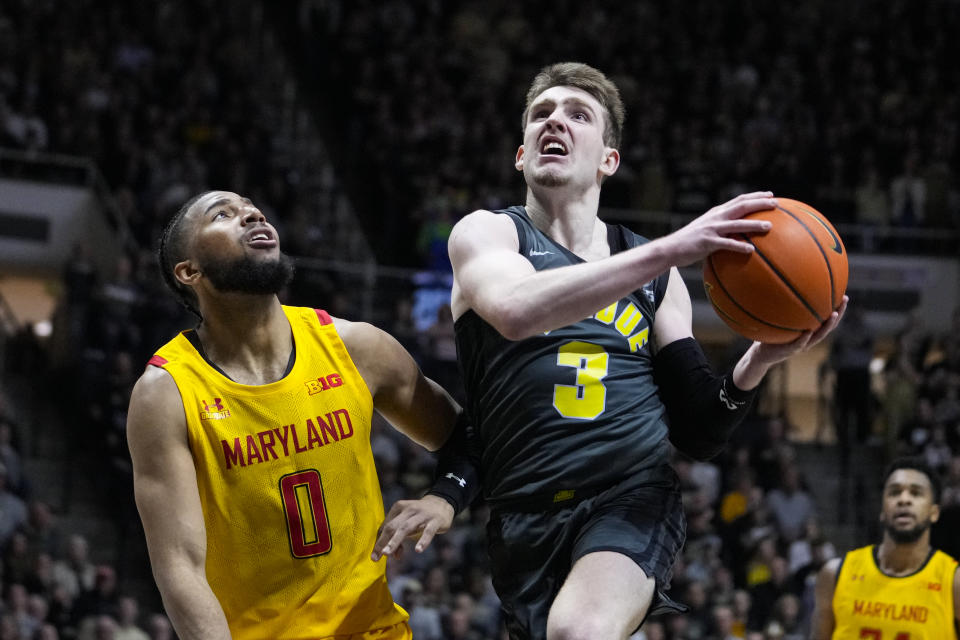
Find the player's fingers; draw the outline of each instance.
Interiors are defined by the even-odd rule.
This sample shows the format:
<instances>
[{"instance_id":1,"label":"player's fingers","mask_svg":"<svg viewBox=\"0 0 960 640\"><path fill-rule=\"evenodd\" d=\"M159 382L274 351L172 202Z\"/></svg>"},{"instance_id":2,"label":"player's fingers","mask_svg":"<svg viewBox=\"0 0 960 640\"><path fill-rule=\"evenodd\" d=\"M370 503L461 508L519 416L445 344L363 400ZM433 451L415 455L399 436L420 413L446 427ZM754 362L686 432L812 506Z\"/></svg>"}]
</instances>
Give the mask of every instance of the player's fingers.
<instances>
[{"instance_id":1,"label":"player's fingers","mask_svg":"<svg viewBox=\"0 0 960 640\"><path fill-rule=\"evenodd\" d=\"M842 298L841 304L839 306L836 310L840 319L842 319L847 309L849 301L849 297L845 294Z\"/></svg>"},{"instance_id":2,"label":"player's fingers","mask_svg":"<svg viewBox=\"0 0 960 640\"><path fill-rule=\"evenodd\" d=\"M741 194L732 199L730 202L742 201L743 200L759 198L770 198L773 196L773 192L769 191L757 191L753 192Z\"/></svg>"},{"instance_id":3,"label":"player's fingers","mask_svg":"<svg viewBox=\"0 0 960 640\"><path fill-rule=\"evenodd\" d=\"M731 238L719 237L714 240L712 248L713 251L730 251L740 253L752 253L755 249L754 245L748 242L738 240Z\"/></svg>"},{"instance_id":4,"label":"player's fingers","mask_svg":"<svg viewBox=\"0 0 960 640\"><path fill-rule=\"evenodd\" d=\"M815 345L824 339L828 334L834 330L839 323L842 317L841 312L835 311L831 313L831 315L813 334L809 342L808 347Z\"/></svg>"},{"instance_id":5,"label":"player's fingers","mask_svg":"<svg viewBox=\"0 0 960 640\"><path fill-rule=\"evenodd\" d=\"M419 539L416 544L415 549L418 553L423 551L428 548L439 528L439 524L435 520L430 520L424 527Z\"/></svg>"},{"instance_id":6,"label":"player's fingers","mask_svg":"<svg viewBox=\"0 0 960 640\"><path fill-rule=\"evenodd\" d=\"M398 536L402 541L403 537L404 522L409 519L403 515L403 508L397 509L397 505L394 505L389 514L380 528L378 534L371 557L375 562L383 555L388 555L395 550L396 545L394 543Z\"/></svg>"},{"instance_id":7,"label":"player's fingers","mask_svg":"<svg viewBox=\"0 0 960 640\"><path fill-rule=\"evenodd\" d=\"M392 555L401 550L404 540L407 536L408 530L406 526L402 526L397 528L397 529L382 548L382 555Z\"/></svg>"},{"instance_id":8,"label":"player's fingers","mask_svg":"<svg viewBox=\"0 0 960 640\"><path fill-rule=\"evenodd\" d=\"M811 339L810 346L814 345L823 339L838 326L846 311L849 301L848 296L844 295L839 306L832 312L830 317L817 329Z\"/></svg>"},{"instance_id":9,"label":"player's fingers","mask_svg":"<svg viewBox=\"0 0 960 640\"><path fill-rule=\"evenodd\" d=\"M768 197L753 197L738 201L729 203L729 206L725 207L725 217L732 219L740 218L750 213L772 209L776 207L777 203L776 199Z\"/></svg>"},{"instance_id":10,"label":"player's fingers","mask_svg":"<svg viewBox=\"0 0 960 640\"><path fill-rule=\"evenodd\" d=\"M772 223L765 220L736 219L717 222L714 228L718 234L726 236L733 234L744 233L767 233L772 227Z\"/></svg>"},{"instance_id":11,"label":"player's fingers","mask_svg":"<svg viewBox=\"0 0 960 640\"><path fill-rule=\"evenodd\" d=\"M392 528L388 529L385 527L381 526L371 554L371 560L375 562L379 560L382 556L386 554L385 548L393 536Z\"/></svg>"}]
</instances>

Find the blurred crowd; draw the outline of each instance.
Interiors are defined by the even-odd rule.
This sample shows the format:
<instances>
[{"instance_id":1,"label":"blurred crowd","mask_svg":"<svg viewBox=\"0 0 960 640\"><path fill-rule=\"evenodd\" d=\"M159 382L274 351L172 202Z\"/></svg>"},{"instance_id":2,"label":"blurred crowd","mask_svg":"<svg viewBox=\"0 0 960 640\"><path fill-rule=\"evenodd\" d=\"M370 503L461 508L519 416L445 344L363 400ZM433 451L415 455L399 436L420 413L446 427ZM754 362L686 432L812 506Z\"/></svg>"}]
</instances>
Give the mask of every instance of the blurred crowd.
<instances>
[{"instance_id":1,"label":"blurred crowd","mask_svg":"<svg viewBox=\"0 0 960 640\"><path fill-rule=\"evenodd\" d=\"M759 187L812 202L833 220L885 227L960 227L960 199L956 186L960 93L957 42L947 36L960 28L960 2L885 3L637 2L627 4L403 1L399 0L305 0L294 5L304 41L292 51L314 70L340 143L339 172L357 175L380 204L380 234L414 252L423 266L446 269L443 246L455 217L471 209L518 203L523 197L512 164L519 138L523 93L538 67L560 59L580 59L604 69L620 86L628 106L622 169L604 186L605 205L696 213L737 192ZM82 243L65 262L53 335L42 343L28 330L5 346L7 374L53 381L75 465L102 470L96 481L122 540L141 535L134 510L124 429L129 392L150 353L192 320L163 289L150 251L161 227L184 200L203 188L224 186L250 196L278 225L288 254L315 257L322 227L274 123L283 107L270 56L253 2L144 2L17 0L0 5L0 146L95 157L140 249L121 255L111 273L101 273ZM675 459L685 492L689 540L674 573L672 595L692 607L687 615L650 619L635 638L675 640L802 639L812 604L812 579L822 562L841 552L819 525L827 507L813 498L783 417L756 413L727 452L710 464ZM118 566L92 563L86 539L61 529L55 509L36 499L21 460L22 421L0 403L0 640L67 638L131 639L172 637L162 612L140 611ZM911 321L875 370L881 340L851 315L847 334L839 332L827 367L840 390L831 413L842 458L871 439L883 457L917 451L945 476L945 514L960 508L960 314L949 333L931 336ZM423 554L408 552L388 564L391 590L408 612L418 640L482 640L502 637L498 603L489 580L484 505L476 504ZM427 372L461 396L449 310L441 306L430 328L418 329L407 287L378 292L396 303L391 317L359 318L355 296L327 275L304 270L283 299L352 318L375 320L400 338ZM377 420L372 441L386 505L422 493L430 481L434 458ZM321 181L332 196L339 188L331 178Z\"/></svg>"},{"instance_id":2,"label":"blurred crowd","mask_svg":"<svg viewBox=\"0 0 960 640\"><path fill-rule=\"evenodd\" d=\"M334 218L338 192L329 163L306 164L297 154L305 152L297 140L289 140L290 106L283 61L252 2L180 2L173 0L132 3L86 0L65 4L52 1L16 0L0 6L0 147L90 157L96 162L111 191L112 200L140 247L151 248L173 212L192 195L208 188L228 188L253 198L270 218L290 228L288 248L298 255L310 255ZM300 172L309 165L318 175L303 176ZM322 153L318 145L311 145L309 154ZM314 215L319 206L327 215Z\"/></svg>"},{"instance_id":3,"label":"blurred crowd","mask_svg":"<svg viewBox=\"0 0 960 640\"><path fill-rule=\"evenodd\" d=\"M50 504L34 497L34 484L39 480L25 472L20 443L24 428L17 418L21 405L12 401L4 386L0 384L0 581L0 640L52 640L71 638L79 640L171 640L175 638L169 621L162 612L142 611L138 599L120 588L118 572L112 562L94 562L94 556L111 557L103 548L92 547L85 535L68 530ZM35 376L42 372L18 370L19 375ZM5 374L18 364L8 360Z\"/></svg>"},{"instance_id":4,"label":"blurred crowd","mask_svg":"<svg viewBox=\"0 0 960 640\"><path fill-rule=\"evenodd\" d=\"M957 228L960 224L958 112L960 108L960 71L951 61L960 57L960 44L950 36L960 25L960 3L949 1L763 3L750 0L616 3L475 1L454 3L396 0L300 0L301 61L328 69L332 89L324 99L340 108L336 117L360 124L344 129L347 167L359 167L383 189L384 212L414 211L424 223L478 208L515 204L524 197L512 163L520 140L524 94L538 68L553 61L579 60L603 70L619 85L627 107L620 171L605 183L602 204L646 210L699 213L733 195L759 187L813 204L835 222L902 228Z\"/></svg>"}]
</instances>

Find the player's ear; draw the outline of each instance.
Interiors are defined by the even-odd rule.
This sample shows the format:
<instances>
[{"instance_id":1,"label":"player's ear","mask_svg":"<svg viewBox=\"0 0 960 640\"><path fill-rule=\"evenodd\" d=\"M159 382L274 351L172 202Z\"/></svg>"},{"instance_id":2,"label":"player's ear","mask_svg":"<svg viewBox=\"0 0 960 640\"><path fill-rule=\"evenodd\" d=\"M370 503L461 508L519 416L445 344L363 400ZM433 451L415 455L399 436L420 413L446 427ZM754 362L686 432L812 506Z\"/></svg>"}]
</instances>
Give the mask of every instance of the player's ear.
<instances>
[{"instance_id":1,"label":"player's ear","mask_svg":"<svg viewBox=\"0 0 960 640\"><path fill-rule=\"evenodd\" d=\"M178 281L186 285L193 285L202 274L202 272L189 260L185 260L176 264L173 269L174 275Z\"/></svg>"},{"instance_id":2,"label":"player's ear","mask_svg":"<svg viewBox=\"0 0 960 640\"><path fill-rule=\"evenodd\" d=\"M618 169L620 162L620 155L617 149L610 147L606 147L604 151L604 156L601 164L599 170L603 176L608 177L614 174Z\"/></svg>"},{"instance_id":3,"label":"player's ear","mask_svg":"<svg viewBox=\"0 0 960 640\"><path fill-rule=\"evenodd\" d=\"M931 523L936 523L939 519L940 514L940 510L939 505L934 504L931 509L931 513L930 518Z\"/></svg>"},{"instance_id":4,"label":"player's ear","mask_svg":"<svg viewBox=\"0 0 960 640\"><path fill-rule=\"evenodd\" d=\"M523 164L524 146L520 145L517 151L515 162L515 168L519 171L523 172Z\"/></svg>"}]
</instances>

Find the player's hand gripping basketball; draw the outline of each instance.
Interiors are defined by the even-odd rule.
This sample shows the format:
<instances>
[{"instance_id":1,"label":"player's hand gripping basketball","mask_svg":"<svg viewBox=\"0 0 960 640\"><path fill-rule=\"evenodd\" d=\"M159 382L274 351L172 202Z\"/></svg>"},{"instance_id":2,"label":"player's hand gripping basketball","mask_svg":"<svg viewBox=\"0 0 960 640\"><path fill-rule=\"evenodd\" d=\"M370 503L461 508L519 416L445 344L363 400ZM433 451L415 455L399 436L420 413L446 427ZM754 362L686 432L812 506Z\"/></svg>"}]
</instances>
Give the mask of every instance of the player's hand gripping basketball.
<instances>
[{"instance_id":1,"label":"player's hand gripping basketball","mask_svg":"<svg viewBox=\"0 0 960 640\"><path fill-rule=\"evenodd\" d=\"M820 342L836 328L845 313L849 300L848 296L844 295L839 307L831 313L823 323L817 329L803 332L799 337L790 342L781 344L765 343L755 343L757 357L762 361L768 364L775 364L787 359L796 353L808 350Z\"/></svg>"},{"instance_id":2,"label":"player's hand gripping basketball","mask_svg":"<svg viewBox=\"0 0 960 640\"><path fill-rule=\"evenodd\" d=\"M770 192L754 192L740 195L725 203L714 207L685 226L658 241L668 246L672 264L679 267L686 266L695 262L718 250L727 250L742 253L750 253L755 250L752 244L732 237L739 234L763 233L769 230L771 226L769 222L756 220L741 220L743 216L753 212L769 209L777 204Z\"/></svg>"},{"instance_id":3,"label":"player's hand gripping basketball","mask_svg":"<svg viewBox=\"0 0 960 640\"><path fill-rule=\"evenodd\" d=\"M384 555L394 555L398 557L402 554L404 538L417 538L416 551L421 552L427 548L437 533L445 533L451 526L455 515L453 507L445 499L429 494L418 500L400 500L393 505L380 528L371 557L372 561L377 561Z\"/></svg>"}]
</instances>

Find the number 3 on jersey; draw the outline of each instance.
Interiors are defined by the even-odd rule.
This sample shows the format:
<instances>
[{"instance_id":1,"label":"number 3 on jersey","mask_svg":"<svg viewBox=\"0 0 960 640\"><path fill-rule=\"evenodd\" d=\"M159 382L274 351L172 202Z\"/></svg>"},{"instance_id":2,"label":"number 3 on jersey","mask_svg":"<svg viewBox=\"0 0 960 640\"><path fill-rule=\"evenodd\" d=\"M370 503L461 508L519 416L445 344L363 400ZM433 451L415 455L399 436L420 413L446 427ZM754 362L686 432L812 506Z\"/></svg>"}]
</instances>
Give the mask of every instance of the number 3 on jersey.
<instances>
[{"instance_id":1,"label":"number 3 on jersey","mask_svg":"<svg viewBox=\"0 0 960 640\"><path fill-rule=\"evenodd\" d=\"M328 553L332 546L332 542L319 472L313 469L307 469L281 477L279 484L289 535L292 555L297 558L307 558Z\"/></svg>"},{"instance_id":2,"label":"number 3 on jersey","mask_svg":"<svg viewBox=\"0 0 960 640\"><path fill-rule=\"evenodd\" d=\"M562 416L569 418L591 420L600 415L605 410L606 389L601 380L608 374L608 355L600 346L580 341L573 341L564 344L559 348L557 356L557 366L576 368L576 380L574 385L554 384L553 405Z\"/></svg>"}]
</instances>

